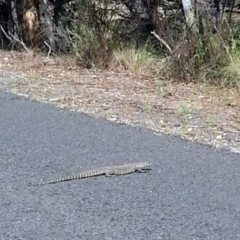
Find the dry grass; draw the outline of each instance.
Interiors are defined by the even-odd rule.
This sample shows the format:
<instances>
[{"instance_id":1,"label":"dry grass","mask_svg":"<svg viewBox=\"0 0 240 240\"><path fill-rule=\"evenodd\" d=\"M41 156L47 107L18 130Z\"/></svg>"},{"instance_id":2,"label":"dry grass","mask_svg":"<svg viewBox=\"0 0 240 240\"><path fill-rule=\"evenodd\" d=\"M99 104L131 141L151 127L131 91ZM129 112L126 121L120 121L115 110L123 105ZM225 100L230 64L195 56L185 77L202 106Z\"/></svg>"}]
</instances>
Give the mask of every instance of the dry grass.
<instances>
[{"instance_id":1,"label":"dry grass","mask_svg":"<svg viewBox=\"0 0 240 240\"><path fill-rule=\"evenodd\" d=\"M133 45L132 47L122 48L115 49L113 52L112 63L113 61L113 66L115 70L117 69L129 72L136 76L139 75L143 74L152 76L155 75L160 72L161 68L163 68L163 63L162 59L155 57L148 51L145 48L141 49L136 49Z\"/></svg>"},{"instance_id":2,"label":"dry grass","mask_svg":"<svg viewBox=\"0 0 240 240\"><path fill-rule=\"evenodd\" d=\"M228 66L223 69L223 74L226 80L226 83L231 85L239 89L240 89L240 57L239 59L238 57L231 60Z\"/></svg>"}]
</instances>

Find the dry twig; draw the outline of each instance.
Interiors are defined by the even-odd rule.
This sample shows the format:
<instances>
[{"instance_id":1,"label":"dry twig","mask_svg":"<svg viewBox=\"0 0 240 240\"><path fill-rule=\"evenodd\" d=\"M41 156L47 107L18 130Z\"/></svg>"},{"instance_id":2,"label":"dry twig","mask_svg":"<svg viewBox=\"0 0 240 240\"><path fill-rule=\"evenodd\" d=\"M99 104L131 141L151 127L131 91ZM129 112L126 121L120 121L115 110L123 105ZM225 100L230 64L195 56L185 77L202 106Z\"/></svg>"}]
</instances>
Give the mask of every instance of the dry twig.
<instances>
[{"instance_id":1,"label":"dry twig","mask_svg":"<svg viewBox=\"0 0 240 240\"><path fill-rule=\"evenodd\" d=\"M20 43L27 52L31 53L31 52L27 47L25 43L24 43L22 39L20 41L20 39L15 37L14 35L13 37L13 34L9 32L9 33L8 35L2 26L1 24L0 27L1 31L2 31L9 41L11 41L12 44L13 40L15 40L15 41Z\"/></svg>"},{"instance_id":2,"label":"dry twig","mask_svg":"<svg viewBox=\"0 0 240 240\"><path fill-rule=\"evenodd\" d=\"M161 38L160 37L155 31L152 31L151 34L155 37L167 48L171 55L172 55L172 50L168 44Z\"/></svg>"},{"instance_id":3,"label":"dry twig","mask_svg":"<svg viewBox=\"0 0 240 240\"><path fill-rule=\"evenodd\" d=\"M47 56L48 59L50 55L52 50L50 45L45 41L44 42L44 43L49 49Z\"/></svg>"}]
</instances>

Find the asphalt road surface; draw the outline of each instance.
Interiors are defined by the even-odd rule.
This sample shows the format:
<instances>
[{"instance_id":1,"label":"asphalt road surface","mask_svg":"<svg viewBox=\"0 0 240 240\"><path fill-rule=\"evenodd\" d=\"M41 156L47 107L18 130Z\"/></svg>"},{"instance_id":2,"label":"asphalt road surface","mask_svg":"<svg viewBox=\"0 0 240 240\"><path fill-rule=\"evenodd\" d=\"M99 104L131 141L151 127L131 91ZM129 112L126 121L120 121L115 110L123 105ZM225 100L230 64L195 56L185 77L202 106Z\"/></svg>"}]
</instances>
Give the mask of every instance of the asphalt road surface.
<instances>
[{"instance_id":1,"label":"asphalt road surface","mask_svg":"<svg viewBox=\"0 0 240 240\"><path fill-rule=\"evenodd\" d=\"M120 240L148 240L152 239L173 240L233 240L240 240L240 159L239 155L207 146L182 140L176 137L164 135L159 136L148 130L109 122L102 119L95 119L81 113L77 113L32 101L18 96L0 92L0 239L50 240L54 239L61 240L85 239L94 240L109 239ZM152 171L108 178L103 176L35 187L30 184L58 178L84 170L102 166L115 165L146 160L152 162Z\"/></svg>"}]
</instances>

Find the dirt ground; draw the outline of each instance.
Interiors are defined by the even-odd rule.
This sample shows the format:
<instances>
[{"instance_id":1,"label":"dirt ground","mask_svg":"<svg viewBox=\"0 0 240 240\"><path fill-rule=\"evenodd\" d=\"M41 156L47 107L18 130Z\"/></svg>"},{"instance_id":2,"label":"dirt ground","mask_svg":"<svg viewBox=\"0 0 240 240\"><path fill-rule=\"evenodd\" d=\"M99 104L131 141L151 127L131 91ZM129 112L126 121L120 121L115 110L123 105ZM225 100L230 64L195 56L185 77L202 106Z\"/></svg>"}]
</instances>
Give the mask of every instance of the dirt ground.
<instances>
[{"instance_id":1,"label":"dirt ground","mask_svg":"<svg viewBox=\"0 0 240 240\"><path fill-rule=\"evenodd\" d=\"M68 108L74 111L78 111L83 112L95 117L105 118L108 120L123 123L134 126L141 126L154 130L156 134L164 133L177 135L182 138L207 144L217 147L224 147L240 154L240 104L239 93L234 89L221 89L204 84L190 84L165 81L147 76L135 76L125 72L118 72L94 70L89 70L77 67L73 59L65 57L58 57L46 58L37 54L4 51L0 51L0 89L6 91L21 95L46 103L50 103L62 108Z\"/></svg>"}]
</instances>

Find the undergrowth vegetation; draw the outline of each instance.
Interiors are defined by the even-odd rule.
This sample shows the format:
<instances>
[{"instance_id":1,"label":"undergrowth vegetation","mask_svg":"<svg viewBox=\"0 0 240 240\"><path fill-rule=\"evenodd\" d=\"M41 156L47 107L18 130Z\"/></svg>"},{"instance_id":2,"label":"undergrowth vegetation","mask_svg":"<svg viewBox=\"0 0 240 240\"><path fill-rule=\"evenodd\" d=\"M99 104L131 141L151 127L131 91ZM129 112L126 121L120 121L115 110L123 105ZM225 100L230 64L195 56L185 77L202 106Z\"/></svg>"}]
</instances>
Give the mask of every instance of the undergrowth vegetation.
<instances>
[{"instance_id":1,"label":"undergrowth vegetation","mask_svg":"<svg viewBox=\"0 0 240 240\"><path fill-rule=\"evenodd\" d=\"M46 49L56 53L75 55L77 64L86 68L103 69L110 69L116 71L126 71L136 75L141 74L178 81L200 81L224 87L240 88L240 72L239 68L240 58L240 26L238 14L234 15L231 11L227 13L223 10L217 14L212 6L194 6L194 18L190 22L181 1L145 1L141 0L127 1L109 1L105 0L93 1L73 0L75 1L58 1L58 3L51 2L53 11L49 9L48 13L55 21L52 26L47 25L51 17L45 21L45 30L40 35L45 44L42 44ZM2 31L6 38L11 39L7 33ZM36 17L41 22L40 13ZM49 33L54 29L54 37ZM23 43L19 37L17 42ZM58 53L56 49L54 45L58 46ZM41 31L41 23L38 30ZM35 13L38 14L36 6Z\"/></svg>"},{"instance_id":2,"label":"undergrowth vegetation","mask_svg":"<svg viewBox=\"0 0 240 240\"><path fill-rule=\"evenodd\" d=\"M219 17L217 25L214 21L214 17L209 14L207 20L202 16L200 11L193 26L189 26L183 16L177 8L171 11L148 28L146 23L142 22L143 28L136 27L136 22L132 22L123 17L119 18L115 11L112 15L106 4L98 8L88 5L87 8L78 8L77 13L68 29L70 40L72 43L72 50L76 57L77 63L85 67L106 68L117 71L127 71L133 74L146 74L151 76L180 81L202 81L222 87L239 87L240 75L239 64L240 60L239 56L240 50L239 23L236 21L232 21L232 17L224 14Z\"/></svg>"}]
</instances>

